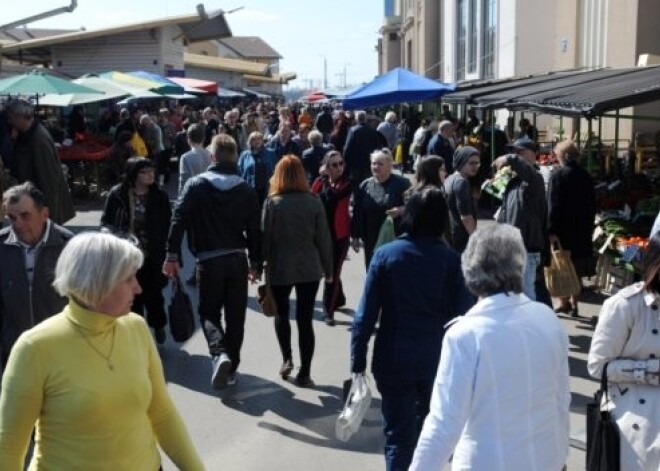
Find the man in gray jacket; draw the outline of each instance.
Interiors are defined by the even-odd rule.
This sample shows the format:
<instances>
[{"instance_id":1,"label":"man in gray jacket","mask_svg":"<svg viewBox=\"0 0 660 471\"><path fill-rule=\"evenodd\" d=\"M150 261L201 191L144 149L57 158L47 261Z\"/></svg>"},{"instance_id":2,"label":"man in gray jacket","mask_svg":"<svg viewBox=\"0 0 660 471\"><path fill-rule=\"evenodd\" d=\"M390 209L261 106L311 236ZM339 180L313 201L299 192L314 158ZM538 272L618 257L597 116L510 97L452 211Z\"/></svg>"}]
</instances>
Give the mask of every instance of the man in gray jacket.
<instances>
[{"instance_id":1,"label":"man in gray jacket","mask_svg":"<svg viewBox=\"0 0 660 471\"><path fill-rule=\"evenodd\" d=\"M55 265L62 250L73 233L49 220L49 211L43 194L31 181L10 188L4 192L2 204L12 225L0 230L0 312L0 325L3 369L15 342L21 333L62 310L68 301L59 295L52 286Z\"/></svg>"},{"instance_id":2,"label":"man in gray jacket","mask_svg":"<svg viewBox=\"0 0 660 471\"><path fill-rule=\"evenodd\" d=\"M503 197L502 204L497 216L497 221L515 226L520 230L527 253L527 260L523 278L523 293L532 300L536 300L535 287L536 271L541 262L541 254L546 247L548 238L547 229L547 211L544 180L536 164L536 144L530 139L522 138L515 141L510 148L517 153L498 157L493 164L497 169L509 165L514 172L514 176L507 185Z\"/></svg>"}]
</instances>

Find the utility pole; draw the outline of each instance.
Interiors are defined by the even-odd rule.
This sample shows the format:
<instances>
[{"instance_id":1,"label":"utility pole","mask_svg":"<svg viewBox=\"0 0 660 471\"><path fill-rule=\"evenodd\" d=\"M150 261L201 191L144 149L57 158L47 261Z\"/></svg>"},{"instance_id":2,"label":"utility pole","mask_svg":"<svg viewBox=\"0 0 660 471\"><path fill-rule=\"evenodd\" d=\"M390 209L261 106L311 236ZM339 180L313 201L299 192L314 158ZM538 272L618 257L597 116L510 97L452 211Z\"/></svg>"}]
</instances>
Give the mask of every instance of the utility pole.
<instances>
[{"instance_id":1,"label":"utility pole","mask_svg":"<svg viewBox=\"0 0 660 471\"><path fill-rule=\"evenodd\" d=\"M324 76L323 87L325 91L328 87L327 74L327 59L324 55L323 57L324 63Z\"/></svg>"}]
</instances>

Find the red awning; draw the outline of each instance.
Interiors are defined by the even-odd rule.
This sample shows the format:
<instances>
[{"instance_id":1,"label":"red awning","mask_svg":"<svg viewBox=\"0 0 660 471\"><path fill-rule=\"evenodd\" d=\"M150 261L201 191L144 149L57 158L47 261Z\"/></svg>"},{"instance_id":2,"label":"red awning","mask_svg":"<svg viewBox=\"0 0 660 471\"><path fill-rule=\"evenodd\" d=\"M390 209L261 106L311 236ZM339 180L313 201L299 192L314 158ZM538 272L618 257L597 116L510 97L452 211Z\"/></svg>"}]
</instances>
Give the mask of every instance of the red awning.
<instances>
[{"instance_id":1,"label":"red awning","mask_svg":"<svg viewBox=\"0 0 660 471\"><path fill-rule=\"evenodd\" d=\"M185 77L168 77L168 79L184 87L190 87L200 89L205 91L208 93L216 94L217 92L218 86L216 82L209 81L191 78Z\"/></svg>"}]
</instances>

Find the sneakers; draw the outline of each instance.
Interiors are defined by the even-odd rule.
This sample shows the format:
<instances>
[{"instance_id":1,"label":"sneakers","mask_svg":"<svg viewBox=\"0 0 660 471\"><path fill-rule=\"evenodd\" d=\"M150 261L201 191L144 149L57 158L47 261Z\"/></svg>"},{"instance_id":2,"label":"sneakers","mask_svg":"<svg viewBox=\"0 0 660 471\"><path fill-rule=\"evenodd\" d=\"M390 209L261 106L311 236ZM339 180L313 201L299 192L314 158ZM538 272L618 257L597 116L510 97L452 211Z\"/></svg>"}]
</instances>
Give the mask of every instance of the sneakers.
<instances>
[{"instance_id":1,"label":"sneakers","mask_svg":"<svg viewBox=\"0 0 660 471\"><path fill-rule=\"evenodd\" d=\"M218 390L227 387L229 372L233 364L226 353L222 353L218 356L212 356L212 369L211 384L214 389Z\"/></svg>"},{"instance_id":2,"label":"sneakers","mask_svg":"<svg viewBox=\"0 0 660 471\"><path fill-rule=\"evenodd\" d=\"M154 328L155 339L158 344L164 344L167 338L166 333L164 328L156 328L155 330Z\"/></svg>"},{"instance_id":3,"label":"sneakers","mask_svg":"<svg viewBox=\"0 0 660 471\"><path fill-rule=\"evenodd\" d=\"M298 386L303 388L307 388L315 386L315 384L311 378L310 376L302 376L299 374L294 378L294 383Z\"/></svg>"},{"instance_id":4,"label":"sneakers","mask_svg":"<svg viewBox=\"0 0 660 471\"><path fill-rule=\"evenodd\" d=\"M335 326L336 324L334 318L324 314L323 319L326 325L331 326Z\"/></svg>"},{"instance_id":5,"label":"sneakers","mask_svg":"<svg viewBox=\"0 0 660 471\"><path fill-rule=\"evenodd\" d=\"M281 367L279 373L282 379L287 380L292 371L294 366L293 365L292 361L289 359L284 362Z\"/></svg>"}]
</instances>

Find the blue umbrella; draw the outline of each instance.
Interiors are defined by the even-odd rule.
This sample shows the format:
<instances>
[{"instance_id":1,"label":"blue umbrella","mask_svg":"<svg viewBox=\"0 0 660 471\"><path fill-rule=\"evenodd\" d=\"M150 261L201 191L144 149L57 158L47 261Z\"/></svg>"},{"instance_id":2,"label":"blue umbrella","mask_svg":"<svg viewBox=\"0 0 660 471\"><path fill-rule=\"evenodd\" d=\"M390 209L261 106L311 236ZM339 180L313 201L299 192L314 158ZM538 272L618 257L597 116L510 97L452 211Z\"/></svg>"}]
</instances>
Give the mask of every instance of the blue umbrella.
<instances>
[{"instance_id":1,"label":"blue umbrella","mask_svg":"<svg viewBox=\"0 0 660 471\"><path fill-rule=\"evenodd\" d=\"M427 101L436 99L447 93L454 91L456 85L442 83L416 74L406 69L396 68L378 77L371 82L361 87L345 97L343 104L344 109L352 109L383 106L402 103Z\"/></svg>"}]
</instances>

